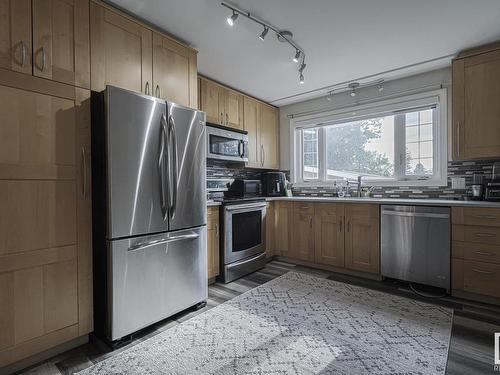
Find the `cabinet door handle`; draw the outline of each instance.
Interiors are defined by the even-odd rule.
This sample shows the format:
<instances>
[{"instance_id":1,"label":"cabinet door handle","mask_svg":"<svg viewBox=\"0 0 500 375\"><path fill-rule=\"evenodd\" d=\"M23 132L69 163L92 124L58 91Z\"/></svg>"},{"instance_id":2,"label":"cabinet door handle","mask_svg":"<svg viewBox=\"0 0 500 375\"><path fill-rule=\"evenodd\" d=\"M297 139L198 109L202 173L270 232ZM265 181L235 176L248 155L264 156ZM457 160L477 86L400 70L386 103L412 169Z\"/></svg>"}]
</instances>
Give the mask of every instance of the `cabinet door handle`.
<instances>
[{"instance_id":1,"label":"cabinet door handle","mask_svg":"<svg viewBox=\"0 0 500 375\"><path fill-rule=\"evenodd\" d=\"M219 225L217 224L215 224L215 231L217 238L219 235Z\"/></svg>"},{"instance_id":2,"label":"cabinet door handle","mask_svg":"<svg viewBox=\"0 0 500 375\"><path fill-rule=\"evenodd\" d=\"M43 73L45 67L46 61L46 56L45 51L43 46L41 49L42 60L40 69Z\"/></svg>"},{"instance_id":3,"label":"cabinet door handle","mask_svg":"<svg viewBox=\"0 0 500 375\"><path fill-rule=\"evenodd\" d=\"M342 220L340 220L339 225L339 232L342 232Z\"/></svg>"},{"instance_id":4,"label":"cabinet door handle","mask_svg":"<svg viewBox=\"0 0 500 375\"><path fill-rule=\"evenodd\" d=\"M491 233L475 233L475 236L478 237L496 237L496 235Z\"/></svg>"},{"instance_id":5,"label":"cabinet door handle","mask_svg":"<svg viewBox=\"0 0 500 375\"><path fill-rule=\"evenodd\" d=\"M24 67L26 59L26 45L23 40L22 42L21 40L21 67Z\"/></svg>"},{"instance_id":6,"label":"cabinet door handle","mask_svg":"<svg viewBox=\"0 0 500 375\"><path fill-rule=\"evenodd\" d=\"M224 117L223 112L221 112L220 115L221 116L220 120L220 124L223 125L224 123L223 119Z\"/></svg>"},{"instance_id":7,"label":"cabinet door handle","mask_svg":"<svg viewBox=\"0 0 500 375\"><path fill-rule=\"evenodd\" d=\"M474 268L471 269L471 270L477 273L486 274L490 275L495 274L494 272L490 271L486 271Z\"/></svg>"},{"instance_id":8,"label":"cabinet door handle","mask_svg":"<svg viewBox=\"0 0 500 375\"><path fill-rule=\"evenodd\" d=\"M314 218L310 217L310 226L311 230L313 226L313 219Z\"/></svg>"},{"instance_id":9,"label":"cabinet door handle","mask_svg":"<svg viewBox=\"0 0 500 375\"><path fill-rule=\"evenodd\" d=\"M495 256L495 254L491 252L479 251L475 251L476 254L483 256Z\"/></svg>"},{"instance_id":10,"label":"cabinet door handle","mask_svg":"<svg viewBox=\"0 0 500 375\"><path fill-rule=\"evenodd\" d=\"M148 95L150 94L149 83L150 82L146 81L145 88L145 94Z\"/></svg>"},{"instance_id":11,"label":"cabinet door handle","mask_svg":"<svg viewBox=\"0 0 500 375\"><path fill-rule=\"evenodd\" d=\"M161 94L161 90L159 85L156 85L155 94L156 97L159 98L160 98Z\"/></svg>"},{"instance_id":12,"label":"cabinet door handle","mask_svg":"<svg viewBox=\"0 0 500 375\"><path fill-rule=\"evenodd\" d=\"M484 219L495 220L496 218L496 216L490 215L475 215L472 217L480 219Z\"/></svg>"},{"instance_id":13,"label":"cabinet door handle","mask_svg":"<svg viewBox=\"0 0 500 375\"><path fill-rule=\"evenodd\" d=\"M456 144L457 150L456 155L459 156L460 156L460 120L458 120L457 123L457 137Z\"/></svg>"},{"instance_id":14,"label":"cabinet door handle","mask_svg":"<svg viewBox=\"0 0 500 375\"><path fill-rule=\"evenodd\" d=\"M86 153L85 146L81 146L82 169L82 194L83 198L86 198L87 193L86 189L87 183L87 172L86 157Z\"/></svg>"},{"instance_id":15,"label":"cabinet door handle","mask_svg":"<svg viewBox=\"0 0 500 375\"><path fill-rule=\"evenodd\" d=\"M226 112L226 125L227 127L229 122L228 119L228 115Z\"/></svg>"},{"instance_id":16,"label":"cabinet door handle","mask_svg":"<svg viewBox=\"0 0 500 375\"><path fill-rule=\"evenodd\" d=\"M347 221L347 232L350 232L350 221Z\"/></svg>"},{"instance_id":17,"label":"cabinet door handle","mask_svg":"<svg viewBox=\"0 0 500 375\"><path fill-rule=\"evenodd\" d=\"M261 143L261 150L260 154L261 158L261 163L260 163L262 167L264 164L264 156L263 152L264 152L263 146Z\"/></svg>"}]
</instances>

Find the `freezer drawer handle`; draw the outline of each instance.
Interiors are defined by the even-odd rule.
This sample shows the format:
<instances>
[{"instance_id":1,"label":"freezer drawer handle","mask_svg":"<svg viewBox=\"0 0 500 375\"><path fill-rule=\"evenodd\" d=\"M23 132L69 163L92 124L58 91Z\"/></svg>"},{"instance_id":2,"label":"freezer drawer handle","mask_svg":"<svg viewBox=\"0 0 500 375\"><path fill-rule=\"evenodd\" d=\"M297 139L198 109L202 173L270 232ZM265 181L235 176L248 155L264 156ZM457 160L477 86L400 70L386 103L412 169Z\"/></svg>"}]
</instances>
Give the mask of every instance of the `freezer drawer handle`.
<instances>
[{"instance_id":1,"label":"freezer drawer handle","mask_svg":"<svg viewBox=\"0 0 500 375\"><path fill-rule=\"evenodd\" d=\"M161 239L150 241L151 242L142 243L132 246L128 248L128 251L135 251L140 250L154 246L159 245L165 244L182 240L191 240L199 238L199 234L195 233L190 233L192 234L180 235L178 236Z\"/></svg>"},{"instance_id":2,"label":"freezer drawer handle","mask_svg":"<svg viewBox=\"0 0 500 375\"><path fill-rule=\"evenodd\" d=\"M419 217L432 218L436 218L449 219L449 215L447 214L426 213L410 212L403 212L395 211L383 210L382 213L384 215L400 216L409 217Z\"/></svg>"}]
</instances>

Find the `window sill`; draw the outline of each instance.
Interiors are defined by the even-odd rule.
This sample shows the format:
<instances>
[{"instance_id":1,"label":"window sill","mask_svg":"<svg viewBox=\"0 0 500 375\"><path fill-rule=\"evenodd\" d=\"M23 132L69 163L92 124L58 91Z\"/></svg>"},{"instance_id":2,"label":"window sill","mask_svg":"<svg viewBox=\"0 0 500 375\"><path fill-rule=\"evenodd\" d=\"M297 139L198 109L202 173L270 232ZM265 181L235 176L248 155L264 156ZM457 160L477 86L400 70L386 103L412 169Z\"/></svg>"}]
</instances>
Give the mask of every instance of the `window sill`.
<instances>
[{"instance_id":1,"label":"window sill","mask_svg":"<svg viewBox=\"0 0 500 375\"><path fill-rule=\"evenodd\" d=\"M448 186L446 178L445 180L410 180L388 181L378 181L362 180L362 187L369 187L373 186L378 187L409 187L407 188L415 187L429 187L442 188ZM291 184L295 188L306 188L310 187L319 188L331 188L335 185L334 182L310 181L312 182L298 182ZM350 187L356 187L357 182L353 181L350 181ZM336 181L336 187L341 186L342 180Z\"/></svg>"}]
</instances>

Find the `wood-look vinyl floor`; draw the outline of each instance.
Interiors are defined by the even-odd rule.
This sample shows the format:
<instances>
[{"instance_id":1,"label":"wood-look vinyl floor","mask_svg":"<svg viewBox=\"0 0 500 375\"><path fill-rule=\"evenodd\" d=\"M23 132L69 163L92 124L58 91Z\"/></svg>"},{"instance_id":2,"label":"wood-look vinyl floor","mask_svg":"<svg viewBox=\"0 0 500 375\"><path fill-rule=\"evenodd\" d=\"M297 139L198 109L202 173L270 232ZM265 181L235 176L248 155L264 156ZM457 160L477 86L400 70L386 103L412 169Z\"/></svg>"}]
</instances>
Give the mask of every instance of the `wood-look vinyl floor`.
<instances>
[{"instance_id":1,"label":"wood-look vinyl floor","mask_svg":"<svg viewBox=\"0 0 500 375\"><path fill-rule=\"evenodd\" d=\"M209 298L207 302L207 306L200 310L182 313L159 323L139 333L130 344L112 352L103 342L91 336L89 343L54 357L26 370L21 374L38 375L71 374L81 370L118 353L165 330L253 288L273 279L291 270L298 272L303 272L320 277L351 283L365 287L445 305L454 309L454 314L451 340L446 374L494 374L493 357L494 332L500 332L500 309L488 305L464 303L464 301L451 298L437 299L428 299L416 296L403 283L371 281L276 261L271 261L264 269L227 284L218 283L212 284L209 288Z\"/></svg>"}]
</instances>

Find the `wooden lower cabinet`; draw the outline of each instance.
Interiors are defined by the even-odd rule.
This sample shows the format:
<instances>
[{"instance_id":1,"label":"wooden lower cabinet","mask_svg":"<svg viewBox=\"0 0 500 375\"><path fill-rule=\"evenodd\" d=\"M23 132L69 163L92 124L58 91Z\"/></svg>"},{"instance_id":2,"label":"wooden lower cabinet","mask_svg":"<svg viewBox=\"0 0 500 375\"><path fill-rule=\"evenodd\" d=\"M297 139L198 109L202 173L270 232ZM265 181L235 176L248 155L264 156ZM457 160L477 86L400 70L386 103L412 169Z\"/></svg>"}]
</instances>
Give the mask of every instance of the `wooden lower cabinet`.
<instances>
[{"instance_id":1,"label":"wooden lower cabinet","mask_svg":"<svg viewBox=\"0 0 500 375\"><path fill-rule=\"evenodd\" d=\"M453 207L452 212L452 276L452 294L460 297L464 297L475 300L500 304L500 219L500 210L492 208L460 207Z\"/></svg>"},{"instance_id":2,"label":"wooden lower cabinet","mask_svg":"<svg viewBox=\"0 0 500 375\"><path fill-rule=\"evenodd\" d=\"M276 223L275 206L272 202L267 202L266 207L266 255L268 258L275 255L275 227Z\"/></svg>"},{"instance_id":3,"label":"wooden lower cabinet","mask_svg":"<svg viewBox=\"0 0 500 375\"><path fill-rule=\"evenodd\" d=\"M345 267L352 270L370 273L379 273L380 267L379 227L379 206L376 204L346 204L345 207Z\"/></svg>"},{"instance_id":4,"label":"wooden lower cabinet","mask_svg":"<svg viewBox=\"0 0 500 375\"><path fill-rule=\"evenodd\" d=\"M364 203L360 204L342 203L317 203L301 201L276 201L275 206L275 217L274 234L275 254L285 257L315 264L333 266L338 270L345 269L357 272L375 274L380 274L379 214L379 205Z\"/></svg>"},{"instance_id":5,"label":"wooden lower cabinet","mask_svg":"<svg viewBox=\"0 0 500 375\"><path fill-rule=\"evenodd\" d=\"M57 83L46 85L43 79L12 72L0 73L0 169L0 275L0 367L8 365L93 331L91 233L90 132L90 91ZM13 81L23 85L19 88L2 86Z\"/></svg>"},{"instance_id":6,"label":"wooden lower cabinet","mask_svg":"<svg viewBox=\"0 0 500 375\"><path fill-rule=\"evenodd\" d=\"M275 206L275 230L274 237L275 255L278 255L288 257L292 256L290 245L290 231L292 220L291 221L292 213L293 209L292 202L278 201L274 202Z\"/></svg>"},{"instance_id":7,"label":"wooden lower cabinet","mask_svg":"<svg viewBox=\"0 0 500 375\"><path fill-rule=\"evenodd\" d=\"M293 202L293 217L291 235L291 245L292 251L291 256L297 259L314 262L314 203Z\"/></svg>"},{"instance_id":8,"label":"wooden lower cabinet","mask_svg":"<svg viewBox=\"0 0 500 375\"><path fill-rule=\"evenodd\" d=\"M324 264L340 267L344 267L344 204L328 203L320 203L316 205L316 212L314 225L315 235L315 239L314 243L315 247L315 263Z\"/></svg>"},{"instance_id":9,"label":"wooden lower cabinet","mask_svg":"<svg viewBox=\"0 0 500 375\"><path fill-rule=\"evenodd\" d=\"M220 255L219 250L220 238L219 215L219 207L209 207L207 211L207 249L208 279L213 281L215 277L219 275L220 269Z\"/></svg>"}]
</instances>

